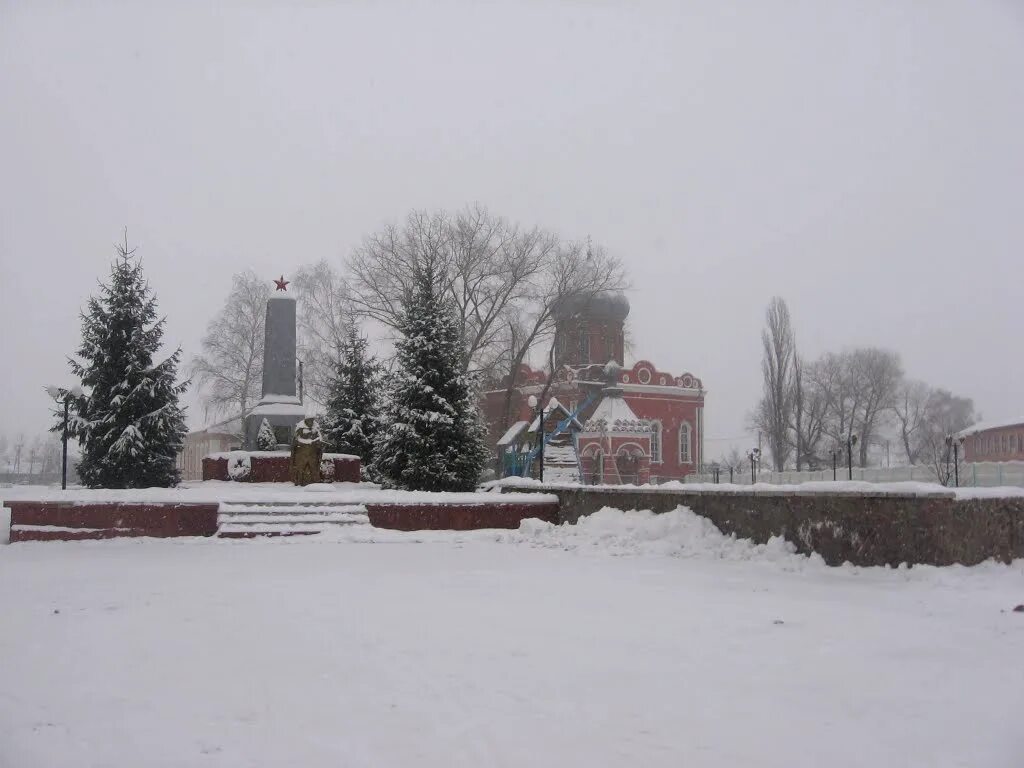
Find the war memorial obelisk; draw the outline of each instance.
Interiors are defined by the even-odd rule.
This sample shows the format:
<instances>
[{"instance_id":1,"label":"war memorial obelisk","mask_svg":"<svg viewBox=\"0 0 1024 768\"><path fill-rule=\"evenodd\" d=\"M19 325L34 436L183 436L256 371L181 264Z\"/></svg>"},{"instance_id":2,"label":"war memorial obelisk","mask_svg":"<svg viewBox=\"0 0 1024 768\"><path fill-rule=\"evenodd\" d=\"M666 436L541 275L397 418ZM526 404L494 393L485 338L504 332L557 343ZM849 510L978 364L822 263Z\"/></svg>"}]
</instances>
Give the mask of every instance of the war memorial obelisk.
<instances>
[{"instance_id":1,"label":"war memorial obelisk","mask_svg":"<svg viewBox=\"0 0 1024 768\"><path fill-rule=\"evenodd\" d=\"M305 417L305 409L296 393L296 301L287 291L288 282L282 276L276 283L276 290L267 300L261 400L245 419L245 448L250 451L257 447L256 438L262 422L265 418L274 430L279 445L289 446L297 423Z\"/></svg>"}]
</instances>

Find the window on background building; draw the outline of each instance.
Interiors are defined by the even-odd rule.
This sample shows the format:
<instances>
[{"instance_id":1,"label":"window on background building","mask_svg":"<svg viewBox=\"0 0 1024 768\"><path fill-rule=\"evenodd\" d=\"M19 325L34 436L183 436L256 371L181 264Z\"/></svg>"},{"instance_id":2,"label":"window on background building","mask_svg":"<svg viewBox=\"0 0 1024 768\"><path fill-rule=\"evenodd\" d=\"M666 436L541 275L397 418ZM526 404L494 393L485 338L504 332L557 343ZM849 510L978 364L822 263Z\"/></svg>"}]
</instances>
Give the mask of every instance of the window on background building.
<instances>
[{"instance_id":1,"label":"window on background building","mask_svg":"<svg viewBox=\"0 0 1024 768\"><path fill-rule=\"evenodd\" d=\"M680 463L688 464L692 462L691 442L691 437L692 429L690 423L684 422L680 425L679 436L679 451Z\"/></svg>"},{"instance_id":2,"label":"window on background building","mask_svg":"<svg viewBox=\"0 0 1024 768\"><path fill-rule=\"evenodd\" d=\"M662 423L658 420L654 420L651 425L652 429L651 438L651 459L652 463L662 463Z\"/></svg>"},{"instance_id":3,"label":"window on background building","mask_svg":"<svg viewBox=\"0 0 1024 768\"><path fill-rule=\"evenodd\" d=\"M589 334L587 329L581 329L579 333L578 340L579 364L585 364L590 362L590 343Z\"/></svg>"}]
</instances>

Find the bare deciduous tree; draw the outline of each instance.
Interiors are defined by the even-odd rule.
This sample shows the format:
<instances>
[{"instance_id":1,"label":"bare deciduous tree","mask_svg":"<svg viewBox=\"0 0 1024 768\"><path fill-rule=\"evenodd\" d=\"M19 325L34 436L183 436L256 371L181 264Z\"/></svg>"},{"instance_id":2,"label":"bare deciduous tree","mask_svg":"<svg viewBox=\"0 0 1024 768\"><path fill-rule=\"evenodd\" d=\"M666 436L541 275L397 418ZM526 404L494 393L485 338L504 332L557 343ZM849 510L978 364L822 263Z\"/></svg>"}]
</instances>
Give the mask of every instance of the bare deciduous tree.
<instances>
[{"instance_id":1,"label":"bare deciduous tree","mask_svg":"<svg viewBox=\"0 0 1024 768\"><path fill-rule=\"evenodd\" d=\"M565 267L573 258L568 254L581 255L581 246L567 247L552 234L536 228L526 230L475 205L455 213L413 211L401 226L391 225L368 237L349 259L353 304L357 311L392 328L398 323L401 297L410 289L412 278L430 260L456 308L466 352L465 367L480 370L486 377L495 364L520 346L518 340L537 336L528 330L534 315L542 312L553 291L551 282L564 277ZM621 270L616 262L617 280L609 281L599 268L591 282L614 288L621 287ZM510 339L509 323L524 325L523 332Z\"/></svg>"},{"instance_id":2,"label":"bare deciduous tree","mask_svg":"<svg viewBox=\"0 0 1024 768\"><path fill-rule=\"evenodd\" d=\"M944 485L952 483L955 470L953 462L959 459L962 470L963 451L954 452L951 441L946 438L955 438L955 435L976 421L973 402L970 398L959 397L944 389L935 389L930 394L923 426L923 439L925 459L933 469L939 482Z\"/></svg>"},{"instance_id":3,"label":"bare deciduous tree","mask_svg":"<svg viewBox=\"0 0 1024 768\"><path fill-rule=\"evenodd\" d=\"M749 460L740 449L734 446L717 459L715 463L722 469L727 471L731 469L734 474L749 469Z\"/></svg>"},{"instance_id":4,"label":"bare deciduous tree","mask_svg":"<svg viewBox=\"0 0 1024 768\"><path fill-rule=\"evenodd\" d=\"M353 323L353 304L348 286L341 274L324 259L312 266L302 267L296 274L293 281L298 307L298 354L303 363L303 393L311 400L322 405L326 403L336 366L341 359L344 347Z\"/></svg>"},{"instance_id":5,"label":"bare deciduous tree","mask_svg":"<svg viewBox=\"0 0 1024 768\"><path fill-rule=\"evenodd\" d=\"M890 413L903 374L899 356L888 350L867 347L826 354L815 364L813 380L825 400L825 421L823 430L838 446L846 446L852 435L857 437L857 459L860 466L866 466L868 448L877 435L886 414Z\"/></svg>"},{"instance_id":6,"label":"bare deciduous tree","mask_svg":"<svg viewBox=\"0 0 1024 768\"><path fill-rule=\"evenodd\" d=\"M516 318L510 321L507 339L509 344L507 379L502 427L507 428L510 420L512 392L517 384L516 378L530 351L544 343L548 345L546 356L550 381L555 371L555 352L558 341L556 330L559 321L570 325L575 317L586 311L588 300L601 294L621 289L626 283L621 262L601 249L580 242L567 242L556 248L527 296L527 300Z\"/></svg>"},{"instance_id":7,"label":"bare deciduous tree","mask_svg":"<svg viewBox=\"0 0 1024 768\"><path fill-rule=\"evenodd\" d=\"M15 438L12 446L13 464L12 470L15 474L21 471L21 460L24 450L26 441L26 437L24 433L19 433Z\"/></svg>"},{"instance_id":8,"label":"bare deciduous tree","mask_svg":"<svg viewBox=\"0 0 1024 768\"><path fill-rule=\"evenodd\" d=\"M876 348L859 348L852 351L852 369L856 386L859 391L860 410L857 416L859 437L859 462L861 467L866 466L868 449L886 416L891 410L898 387L903 378L903 370L899 355L892 351Z\"/></svg>"},{"instance_id":9,"label":"bare deciduous tree","mask_svg":"<svg viewBox=\"0 0 1024 768\"><path fill-rule=\"evenodd\" d=\"M932 396L932 388L924 382L916 380L906 380L898 386L892 410L901 443L907 462L911 465L916 465L922 460L928 443L929 404Z\"/></svg>"},{"instance_id":10,"label":"bare deciduous tree","mask_svg":"<svg viewBox=\"0 0 1024 768\"><path fill-rule=\"evenodd\" d=\"M209 409L221 415L244 416L257 404L261 394L266 304L270 283L257 277L251 270L234 275L231 290L222 309L210 322L202 342L203 353L193 358L190 365L191 374L203 390L203 399Z\"/></svg>"},{"instance_id":11,"label":"bare deciduous tree","mask_svg":"<svg viewBox=\"0 0 1024 768\"><path fill-rule=\"evenodd\" d=\"M797 353L794 357L793 374L793 418L792 431L795 455L796 468L799 472L805 465L814 469L821 464L823 459L820 442L824 435L827 407L825 394L816 384L816 363L807 363Z\"/></svg>"},{"instance_id":12,"label":"bare deciduous tree","mask_svg":"<svg viewBox=\"0 0 1024 768\"><path fill-rule=\"evenodd\" d=\"M553 343L556 307L565 306L570 298L590 296L626 287L621 263L601 250L576 242L562 242L554 234L535 228L526 230L475 205L453 215L445 212L412 212L401 226L391 225L368 237L349 259L354 310L394 329L400 317L401 298L411 287L412 279L430 261L456 307L466 353L463 369L478 371L481 380L494 387L506 375L510 381L504 419L507 425L511 394L519 368L532 351L548 342Z\"/></svg>"}]
</instances>

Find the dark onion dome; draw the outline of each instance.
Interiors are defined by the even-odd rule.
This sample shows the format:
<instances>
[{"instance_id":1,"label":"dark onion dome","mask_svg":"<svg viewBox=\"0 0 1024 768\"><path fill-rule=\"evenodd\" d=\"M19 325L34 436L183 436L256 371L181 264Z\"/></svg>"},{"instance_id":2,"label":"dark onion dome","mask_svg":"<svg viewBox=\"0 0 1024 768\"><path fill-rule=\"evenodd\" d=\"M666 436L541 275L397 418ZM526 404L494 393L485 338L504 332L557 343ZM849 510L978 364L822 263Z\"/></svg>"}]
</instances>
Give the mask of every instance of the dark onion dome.
<instances>
[{"instance_id":1,"label":"dark onion dome","mask_svg":"<svg viewBox=\"0 0 1024 768\"><path fill-rule=\"evenodd\" d=\"M620 291L604 292L594 295L579 294L566 297L559 304L555 311L557 317L571 317L576 316L617 321L624 321L630 310L629 302L624 293Z\"/></svg>"}]
</instances>

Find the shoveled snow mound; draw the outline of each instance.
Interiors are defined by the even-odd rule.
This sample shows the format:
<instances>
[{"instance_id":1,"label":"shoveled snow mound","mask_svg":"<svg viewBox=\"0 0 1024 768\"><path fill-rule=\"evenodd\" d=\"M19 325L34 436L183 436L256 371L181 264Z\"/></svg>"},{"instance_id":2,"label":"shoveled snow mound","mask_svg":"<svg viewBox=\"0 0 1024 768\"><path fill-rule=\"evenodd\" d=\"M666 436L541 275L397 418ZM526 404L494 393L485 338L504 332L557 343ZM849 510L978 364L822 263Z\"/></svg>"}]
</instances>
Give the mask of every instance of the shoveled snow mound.
<instances>
[{"instance_id":1,"label":"shoveled snow mound","mask_svg":"<svg viewBox=\"0 0 1024 768\"><path fill-rule=\"evenodd\" d=\"M606 507L574 524L555 525L536 519L523 520L517 533L521 540L541 546L571 550L592 550L614 555L652 555L706 558L737 561L759 560L773 562L799 569L809 564L825 566L823 560L816 554L809 557L796 554L795 546L781 537L773 537L764 545L723 533L708 519L697 515L684 506L670 512L657 514L650 511L625 511Z\"/></svg>"}]
</instances>

